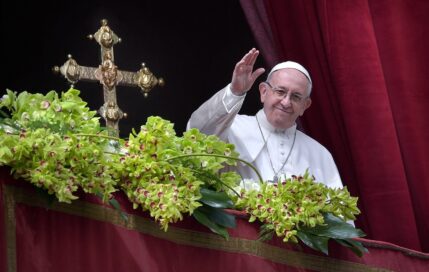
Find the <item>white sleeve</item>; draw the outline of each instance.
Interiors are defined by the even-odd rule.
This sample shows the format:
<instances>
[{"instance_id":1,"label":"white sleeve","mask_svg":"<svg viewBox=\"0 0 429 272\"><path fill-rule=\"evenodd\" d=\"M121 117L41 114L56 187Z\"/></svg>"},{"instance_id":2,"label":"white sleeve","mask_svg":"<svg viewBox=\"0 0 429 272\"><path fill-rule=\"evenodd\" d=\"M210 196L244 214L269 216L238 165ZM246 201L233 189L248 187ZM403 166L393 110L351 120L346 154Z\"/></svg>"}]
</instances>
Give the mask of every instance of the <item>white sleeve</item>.
<instances>
[{"instance_id":1,"label":"white sleeve","mask_svg":"<svg viewBox=\"0 0 429 272\"><path fill-rule=\"evenodd\" d=\"M244 95L238 96L232 93L230 86L230 84L229 83L225 89L225 90L224 94L222 98L222 102L224 106L227 113L231 113L235 107L239 107L241 108L242 101L243 101L246 95L246 92Z\"/></svg>"},{"instance_id":2,"label":"white sleeve","mask_svg":"<svg viewBox=\"0 0 429 272\"><path fill-rule=\"evenodd\" d=\"M237 96L232 93L228 84L225 88L218 92L196 110L194 111L189 120L187 125L187 129L193 128L197 128L202 132L209 135L216 135L226 141L228 136L227 133L235 117L241 108L245 95L241 96Z\"/></svg>"}]
</instances>

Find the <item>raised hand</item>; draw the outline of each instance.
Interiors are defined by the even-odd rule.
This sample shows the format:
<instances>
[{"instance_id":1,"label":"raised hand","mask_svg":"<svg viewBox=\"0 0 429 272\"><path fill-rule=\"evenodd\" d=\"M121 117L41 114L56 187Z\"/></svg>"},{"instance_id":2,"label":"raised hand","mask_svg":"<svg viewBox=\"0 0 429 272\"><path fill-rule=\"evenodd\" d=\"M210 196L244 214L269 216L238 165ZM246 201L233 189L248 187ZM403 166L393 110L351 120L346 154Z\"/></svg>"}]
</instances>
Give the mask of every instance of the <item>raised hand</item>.
<instances>
[{"instance_id":1,"label":"raised hand","mask_svg":"<svg viewBox=\"0 0 429 272\"><path fill-rule=\"evenodd\" d=\"M255 81L265 70L264 68L258 68L257 70L253 71L256 60L260 52L254 48L252 48L236 65L234 69L231 84L231 91L236 95L242 95L250 90Z\"/></svg>"}]
</instances>

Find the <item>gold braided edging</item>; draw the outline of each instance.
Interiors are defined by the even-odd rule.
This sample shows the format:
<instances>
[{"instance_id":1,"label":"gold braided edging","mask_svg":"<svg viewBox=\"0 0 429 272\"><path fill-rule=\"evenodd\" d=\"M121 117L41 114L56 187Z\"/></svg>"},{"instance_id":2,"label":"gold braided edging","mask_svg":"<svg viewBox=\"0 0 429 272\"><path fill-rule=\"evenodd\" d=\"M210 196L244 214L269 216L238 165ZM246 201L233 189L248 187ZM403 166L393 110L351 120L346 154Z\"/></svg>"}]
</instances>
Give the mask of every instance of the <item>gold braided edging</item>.
<instances>
[{"instance_id":1,"label":"gold braided edging","mask_svg":"<svg viewBox=\"0 0 429 272\"><path fill-rule=\"evenodd\" d=\"M246 254L262 258L277 263L286 265L297 268L308 269L315 271L334 272L350 272L379 271L381 272L392 271L387 269L374 267L363 264L326 257L307 254L273 246L259 241L233 237L226 240L218 235L189 230L173 226L169 226L168 232L162 231L156 222L137 215L128 214L128 220L124 221L118 211L104 206L87 202L78 199L71 204L62 203L55 201L51 204L38 195L32 194L24 189L17 187L3 184L5 205L6 233L8 272L16 272L16 232L15 207L16 203L21 203L29 206L45 208L51 210L112 224L182 245L192 246L241 254Z\"/></svg>"},{"instance_id":2,"label":"gold braided edging","mask_svg":"<svg viewBox=\"0 0 429 272\"><path fill-rule=\"evenodd\" d=\"M360 242L365 246L368 247L376 248L380 249L384 249L401 252L404 255L425 260L429 260L429 254L412 250L410 249L401 247L396 245L383 242L382 244L366 240L367 239L356 239Z\"/></svg>"}]
</instances>

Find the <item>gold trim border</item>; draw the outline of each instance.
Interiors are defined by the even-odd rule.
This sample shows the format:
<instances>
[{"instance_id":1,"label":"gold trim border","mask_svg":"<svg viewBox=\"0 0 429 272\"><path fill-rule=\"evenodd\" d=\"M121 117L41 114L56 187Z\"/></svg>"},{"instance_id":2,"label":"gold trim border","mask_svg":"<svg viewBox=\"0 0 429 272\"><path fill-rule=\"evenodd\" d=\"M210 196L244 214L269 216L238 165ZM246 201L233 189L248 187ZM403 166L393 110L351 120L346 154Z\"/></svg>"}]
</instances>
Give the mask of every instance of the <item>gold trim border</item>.
<instances>
[{"instance_id":1,"label":"gold trim border","mask_svg":"<svg viewBox=\"0 0 429 272\"><path fill-rule=\"evenodd\" d=\"M124 221L118 211L104 206L87 202L80 200L76 200L71 204L61 203L57 201L48 204L46 200L39 196L31 193L22 188L3 184L5 210L6 236L6 248L8 267L7 272L16 272L16 229L15 206L18 202L29 206L45 208L52 210L112 224L179 244L184 245L217 250L234 253L246 254L262 258L277 263L287 265L291 267L316 271L333 272L365 272L369 271L386 272L391 270L369 266L368 265L321 256L312 255L299 252L270 245L259 241L233 237L226 240L218 235L189 230L170 225L167 232L162 231L158 224L151 220L132 214L128 214L128 220Z\"/></svg>"}]
</instances>

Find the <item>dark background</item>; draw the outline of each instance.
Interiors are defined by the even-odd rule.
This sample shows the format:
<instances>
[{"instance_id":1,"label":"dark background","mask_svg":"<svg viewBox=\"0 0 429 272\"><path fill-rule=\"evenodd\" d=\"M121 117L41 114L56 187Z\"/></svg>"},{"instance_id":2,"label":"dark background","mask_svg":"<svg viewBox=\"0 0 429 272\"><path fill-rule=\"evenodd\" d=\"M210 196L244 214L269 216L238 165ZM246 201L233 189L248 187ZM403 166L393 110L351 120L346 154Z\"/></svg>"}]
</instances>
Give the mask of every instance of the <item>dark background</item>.
<instances>
[{"instance_id":1,"label":"dark background","mask_svg":"<svg viewBox=\"0 0 429 272\"><path fill-rule=\"evenodd\" d=\"M3 71L0 80L0 94L4 93L6 88L19 92L24 91L45 93L51 90L60 92L68 90L68 83L62 76L54 75L51 70L54 65L60 66L67 60L67 54L71 54L79 65L97 67L100 61L100 51L97 43L86 38L87 34L93 34L99 29L101 19L106 18L113 31L122 38L122 42L114 46L115 62L119 69L129 71L137 71L143 61L157 77L163 77L166 82L166 87L153 89L148 98L144 98L137 88L117 87L119 108L128 113L128 118L120 121L121 137L127 137L133 127L138 130L149 115L158 115L173 122L179 136L183 132L190 114L203 102L216 92L230 82L234 65L249 50L256 45L238 0L196 1L64 1L64 3L53 1L20 2L1 0L1 60ZM102 86L98 83L78 82L75 87L81 91L81 95L91 109L96 110L103 104ZM242 113L254 114L259 108L259 98L255 84L253 92L249 94ZM257 66L265 66L261 56Z\"/></svg>"}]
</instances>

